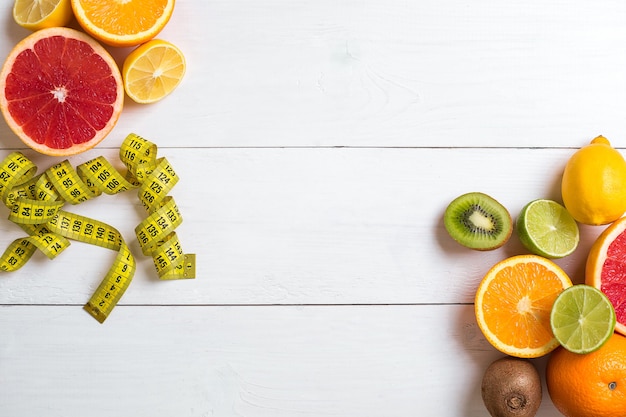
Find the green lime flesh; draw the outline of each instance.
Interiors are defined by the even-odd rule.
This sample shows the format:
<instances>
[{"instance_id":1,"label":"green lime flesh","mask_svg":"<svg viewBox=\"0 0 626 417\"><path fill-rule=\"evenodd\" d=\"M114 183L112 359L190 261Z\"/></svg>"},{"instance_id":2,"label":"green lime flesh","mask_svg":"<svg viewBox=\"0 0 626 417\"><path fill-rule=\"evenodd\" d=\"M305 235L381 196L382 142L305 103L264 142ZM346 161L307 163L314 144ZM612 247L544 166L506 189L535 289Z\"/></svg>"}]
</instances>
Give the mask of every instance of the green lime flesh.
<instances>
[{"instance_id":1,"label":"green lime flesh","mask_svg":"<svg viewBox=\"0 0 626 417\"><path fill-rule=\"evenodd\" d=\"M551 311L550 320L551 328L555 337L564 348L572 352L582 354L593 352L601 347L613 334L616 322L616 317L614 309L610 301L606 295L594 287L582 284L568 287L556 298Z\"/></svg>"},{"instance_id":2,"label":"green lime flesh","mask_svg":"<svg viewBox=\"0 0 626 417\"><path fill-rule=\"evenodd\" d=\"M555 201L544 199L539 199L530 202L523 208L516 222L516 226L520 240L531 253L553 259L564 257L574 252L578 245L580 238L578 224L565 207Z\"/></svg>"}]
</instances>

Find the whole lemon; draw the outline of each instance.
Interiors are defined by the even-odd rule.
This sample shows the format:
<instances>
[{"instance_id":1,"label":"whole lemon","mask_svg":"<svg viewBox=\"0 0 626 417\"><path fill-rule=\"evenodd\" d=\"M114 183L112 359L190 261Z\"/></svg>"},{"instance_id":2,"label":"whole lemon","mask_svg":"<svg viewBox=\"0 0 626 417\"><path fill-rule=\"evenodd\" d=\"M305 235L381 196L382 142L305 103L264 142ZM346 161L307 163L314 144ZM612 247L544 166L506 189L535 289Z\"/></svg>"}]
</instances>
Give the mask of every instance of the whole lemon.
<instances>
[{"instance_id":1,"label":"whole lemon","mask_svg":"<svg viewBox=\"0 0 626 417\"><path fill-rule=\"evenodd\" d=\"M579 223L590 225L601 225L610 223L621 217L626 211L626 162L620 152L612 147L609 141L604 136L598 136L588 145L584 146L573 154L567 163L562 178L561 189L564 206Z\"/></svg>"}]
</instances>

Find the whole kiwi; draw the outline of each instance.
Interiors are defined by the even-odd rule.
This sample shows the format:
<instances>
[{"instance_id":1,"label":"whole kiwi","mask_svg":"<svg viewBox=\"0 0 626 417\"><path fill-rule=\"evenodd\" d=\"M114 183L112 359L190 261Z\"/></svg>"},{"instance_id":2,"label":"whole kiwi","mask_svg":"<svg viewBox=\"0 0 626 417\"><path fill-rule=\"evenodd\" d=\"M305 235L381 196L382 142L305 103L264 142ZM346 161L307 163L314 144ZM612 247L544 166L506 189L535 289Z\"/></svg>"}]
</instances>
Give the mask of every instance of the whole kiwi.
<instances>
[{"instance_id":1,"label":"whole kiwi","mask_svg":"<svg viewBox=\"0 0 626 417\"><path fill-rule=\"evenodd\" d=\"M492 417L532 417L536 415L542 399L541 379L534 365L529 360L507 356L496 360L490 364L483 375L481 391L484 404Z\"/></svg>"}]
</instances>

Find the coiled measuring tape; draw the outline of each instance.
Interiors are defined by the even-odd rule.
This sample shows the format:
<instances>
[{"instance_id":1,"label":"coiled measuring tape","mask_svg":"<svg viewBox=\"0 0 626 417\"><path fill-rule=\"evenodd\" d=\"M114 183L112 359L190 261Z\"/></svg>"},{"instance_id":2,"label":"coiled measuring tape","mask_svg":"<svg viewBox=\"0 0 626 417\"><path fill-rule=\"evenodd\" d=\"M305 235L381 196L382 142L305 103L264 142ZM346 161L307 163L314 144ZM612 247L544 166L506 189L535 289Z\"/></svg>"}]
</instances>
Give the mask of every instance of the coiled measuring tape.
<instances>
[{"instance_id":1,"label":"coiled measuring tape","mask_svg":"<svg viewBox=\"0 0 626 417\"><path fill-rule=\"evenodd\" d=\"M67 160L50 167L40 175L36 175L37 167L20 152L13 152L0 163L0 198L10 210L9 219L24 230L29 236L14 240L0 257L0 270L10 272L23 267L37 250L43 252L48 258L53 259L70 245L70 239L113 250L118 252L113 264L85 306L85 310L101 323L105 321L128 287L136 270L136 262L128 246L118 230L103 222L63 210L65 203L75 205L104 194L111 195L130 190L137 190L137 195L147 212L147 216L135 229L135 234L144 255L152 257L159 278L165 280L195 278L195 254L184 254L175 229L182 223L182 217L174 200L168 193L180 179L166 158L157 158L157 146L149 141L131 132L125 139L118 154L128 171L123 175L103 157L97 157L74 168Z\"/></svg>"}]
</instances>

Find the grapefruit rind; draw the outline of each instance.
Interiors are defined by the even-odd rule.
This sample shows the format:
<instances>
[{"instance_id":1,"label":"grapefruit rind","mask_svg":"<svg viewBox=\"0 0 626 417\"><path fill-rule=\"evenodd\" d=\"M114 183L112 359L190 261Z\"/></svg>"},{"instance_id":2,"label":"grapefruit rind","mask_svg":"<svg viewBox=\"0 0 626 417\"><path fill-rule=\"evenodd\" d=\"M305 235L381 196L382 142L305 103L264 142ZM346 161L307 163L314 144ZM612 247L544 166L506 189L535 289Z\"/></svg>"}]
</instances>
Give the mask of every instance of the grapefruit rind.
<instances>
[{"instance_id":1,"label":"grapefruit rind","mask_svg":"<svg viewBox=\"0 0 626 417\"><path fill-rule=\"evenodd\" d=\"M624 313L626 298L625 292L624 299L621 303L614 299L613 294L602 285L602 272L607 258L607 254L609 247L620 235L626 231L626 217L622 217L609 225L596 239L590 248L585 267L585 283L598 289L605 293L613 305L617 316L615 328L615 331L626 336L626 319ZM624 257L621 262L626 266L626 246L624 246ZM626 274L623 275L623 286L626 286Z\"/></svg>"},{"instance_id":2,"label":"grapefruit rind","mask_svg":"<svg viewBox=\"0 0 626 417\"><path fill-rule=\"evenodd\" d=\"M483 307L483 302L485 295L488 291L489 286L496 277L498 272L505 268L522 263L536 263L545 267L552 272L559 279L562 289L572 286L572 282L568 275L556 264L548 259L538 255L529 254L513 256L497 263L488 271L482 280L476 292L475 301L475 314L478 325L483 334L490 344L501 352L511 356L523 358L535 358L543 356L549 353L555 349L560 345L557 339L552 335L549 341L538 347L520 347L503 342L490 328L485 317ZM546 311L542 326L543 330L552 333L550 326L549 317L550 312ZM555 293L554 298L559 295Z\"/></svg>"},{"instance_id":3,"label":"grapefruit rind","mask_svg":"<svg viewBox=\"0 0 626 417\"><path fill-rule=\"evenodd\" d=\"M69 156L78 154L94 147L104 139L117 123L123 106L124 90L121 74L115 61L109 53L96 41L82 32L67 27L54 27L39 30L22 39L11 51L6 59L4 64L0 70L0 109L10 129L29 147L43 154L53 156ZM116 87L116 100L111 104L112 108L111 116L104 126L96 130L94 137L90 140L65 148L55 148L39 143L32 139L14 119L9 109L9 102L6 96L6 90L7 78L12 72L16 58L23 52L33 48L35 44L43 39L58 36L84 42L90 46L97 55L101 57L108 66L115 81Z\"/></svg>"}]
</instances>

